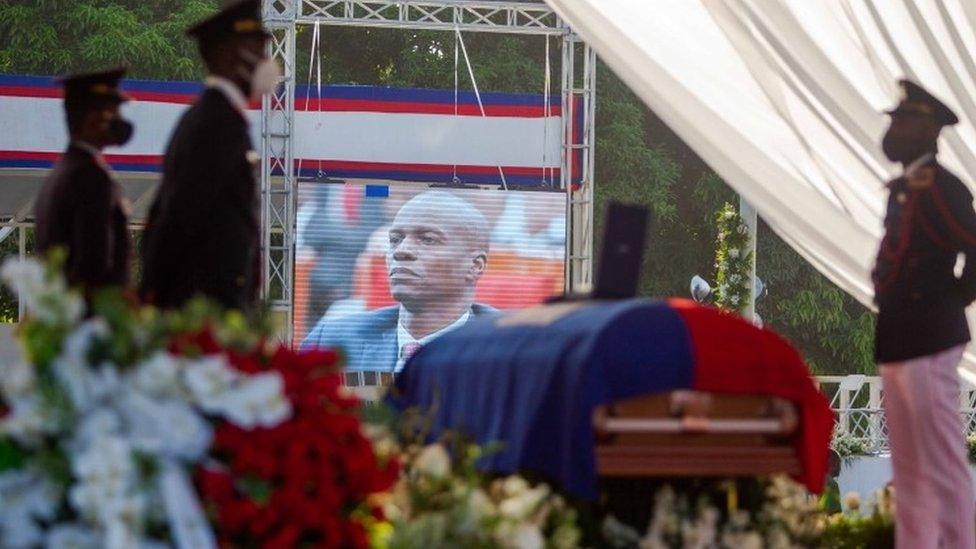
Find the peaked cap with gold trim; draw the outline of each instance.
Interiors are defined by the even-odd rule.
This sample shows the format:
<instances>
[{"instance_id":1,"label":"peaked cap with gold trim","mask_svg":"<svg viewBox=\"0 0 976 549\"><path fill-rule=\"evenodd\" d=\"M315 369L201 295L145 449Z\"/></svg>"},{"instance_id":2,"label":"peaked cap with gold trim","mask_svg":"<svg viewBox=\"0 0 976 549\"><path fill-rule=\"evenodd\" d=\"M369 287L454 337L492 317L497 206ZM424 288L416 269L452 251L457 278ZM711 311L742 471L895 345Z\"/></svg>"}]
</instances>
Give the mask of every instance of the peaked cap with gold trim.
<instances>
[{"instance_id":1,"label":"peaked cap with gold trim","mask_svg":"<svg viewBox=\"0 0 976 549\"><path fill-rule=\"evenodd\" d=\"M956 114L946 105L917 83L909 80L900 80L899 84L901 95L898 105L885 113L890 115L913 114L929 115L938 123L943 126L949 126L957 124L959 120Z\"/></svg>"}]
</instances>

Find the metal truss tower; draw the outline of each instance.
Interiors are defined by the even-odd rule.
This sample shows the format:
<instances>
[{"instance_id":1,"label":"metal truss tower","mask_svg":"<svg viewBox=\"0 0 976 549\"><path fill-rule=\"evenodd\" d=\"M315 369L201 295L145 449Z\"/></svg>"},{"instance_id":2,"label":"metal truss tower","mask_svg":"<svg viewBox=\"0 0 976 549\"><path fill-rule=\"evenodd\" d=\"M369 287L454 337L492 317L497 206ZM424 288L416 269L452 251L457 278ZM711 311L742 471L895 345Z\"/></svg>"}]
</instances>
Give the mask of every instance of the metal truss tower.
<instances>
[{"instance_id":1,"label":"metal truss tower","mask_svg":"<svg viewBox=\"0 0 976 549\"><path fill-rule=\"evenodd\" d=\"M575 292L587 291L591 287L593 246L593 184L594 162L596 59L594 51L574 34L547 5L540 3L480 0L264 0L264 20L271 33L270 53L283 67L282 87L262 101L261 133L262 137L261 215L263 273L263 295L274 311L284 315L289 328L285 336L291 338L291 317L294 295L294 272L296 189L296 176L294 160L294 101L296 78L296 29L298 25L342 26L559 36L562 40L561 86L562 112L561 186L568 194L567 214L566 289ZM582 113L582 142L575 143L573 121ZM572 181L574 171L582 175L580 183Z\"/></svg>"}]
</instances>

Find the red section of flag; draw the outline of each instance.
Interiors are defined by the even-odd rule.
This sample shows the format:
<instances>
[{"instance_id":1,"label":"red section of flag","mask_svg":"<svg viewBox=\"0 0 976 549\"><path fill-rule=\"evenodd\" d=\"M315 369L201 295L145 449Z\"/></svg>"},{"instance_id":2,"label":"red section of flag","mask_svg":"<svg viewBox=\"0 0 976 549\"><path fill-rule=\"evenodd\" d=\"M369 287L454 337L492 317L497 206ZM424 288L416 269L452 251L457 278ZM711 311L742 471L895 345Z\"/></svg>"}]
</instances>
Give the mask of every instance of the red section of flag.
<instances>
[{"instance_id":1,"label":"red section of flag","mask_svg":"<svg viewBox=\"0 0 976 549\"><path fill-rule=\"evenodd\" d=\"M802 358L790 344L771 331L758 328L738 317L710 307L703 307L690 301L674 299L668 302L682 317L689 331L695 356L694 389L713 393L772 395L795 402L800 409L801 425L795 442L803 469L802 481L811 491L818 493L822 491L827 470L828 451L834 424L833 414L826 399L816 387Z\"/></svg>"}]
</instances>

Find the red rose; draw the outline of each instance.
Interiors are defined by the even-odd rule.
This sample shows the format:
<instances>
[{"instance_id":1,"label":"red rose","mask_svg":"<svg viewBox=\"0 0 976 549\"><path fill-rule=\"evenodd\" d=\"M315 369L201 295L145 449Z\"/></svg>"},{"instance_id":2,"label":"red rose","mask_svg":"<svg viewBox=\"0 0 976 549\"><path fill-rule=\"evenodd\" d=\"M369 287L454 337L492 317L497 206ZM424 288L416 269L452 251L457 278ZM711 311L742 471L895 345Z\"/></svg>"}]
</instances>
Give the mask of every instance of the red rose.
<instances>
[{"instance_id":1,"label":"red rose","mask_svg":"<svg viewBox=\"0 0 976 549\"><path fill-rule=\"evenodd\" d=\"M234 534L241 532L259 516L260 510L256 503L250 500L242 499L229 502L218 509L219 519L222 528Z\"/></svg>"},{"instance_id":2,"label":"red rose","mask_svg":"<svg viewBox=\"0 0 976 549\"><path fill-rule=\"evenodd\" d=\"M198 474L197 479L201 492L207 499L219 504L233 498L234 492L233 478L226 471L222 471L210 468L202 468Z\"/></svg>"}]
</instances>

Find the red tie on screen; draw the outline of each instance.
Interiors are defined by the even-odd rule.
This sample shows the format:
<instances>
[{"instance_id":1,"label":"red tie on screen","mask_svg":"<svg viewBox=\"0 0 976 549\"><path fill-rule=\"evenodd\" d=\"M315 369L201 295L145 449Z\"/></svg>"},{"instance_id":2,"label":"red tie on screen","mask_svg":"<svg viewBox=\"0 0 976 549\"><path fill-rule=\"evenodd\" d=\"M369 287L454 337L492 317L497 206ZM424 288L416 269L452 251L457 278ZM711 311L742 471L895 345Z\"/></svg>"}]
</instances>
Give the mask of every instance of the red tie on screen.
<instances>
[{"instance_id":1,"label":"red tie on screen","mask_svg":"<svg viewBox=\"0 0 976 549\"><path fill-rule=\"evenodd\" d=\"M422 345L416 342L406 343L402 348L401 353L404 364L420 349Z\"/></svg>"}]
</instances>

